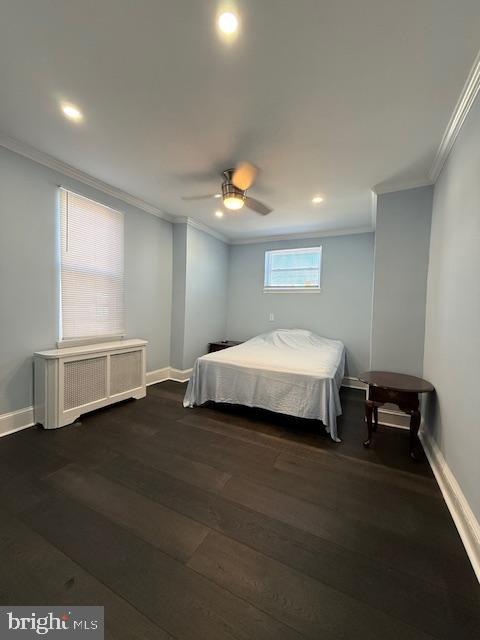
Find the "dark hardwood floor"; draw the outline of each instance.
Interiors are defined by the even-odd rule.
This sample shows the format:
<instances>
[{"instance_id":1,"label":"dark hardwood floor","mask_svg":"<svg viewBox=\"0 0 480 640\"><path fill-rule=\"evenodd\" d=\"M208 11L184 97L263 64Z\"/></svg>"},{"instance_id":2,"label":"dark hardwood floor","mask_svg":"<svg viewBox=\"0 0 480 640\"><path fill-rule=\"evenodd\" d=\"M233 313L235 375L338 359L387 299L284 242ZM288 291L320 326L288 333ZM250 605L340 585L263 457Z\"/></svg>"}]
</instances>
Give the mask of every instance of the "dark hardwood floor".
<instances>
[{"instance_id":1,"label":"dark hardwood floor","mask_svg":"<svg viewBox=\"0 0 480 640\"><path fill-rule=\"evenodd\" d=\"M480 589L457 532L427 462L413 463L408 456L408 431L380 428L374 448L364 450L363 393L342 389L343 417L338 421L343 444L334 444L316 423L239 407L208 406L192 410L181 407L185 385L169 382L149 387L147 399L123 403L83 417L82 424L48 432L35 427L0 439L0 604L104 604L108 639L244 640L415 639L472 639L480 637Z\"/></svg>"}]
</instances>

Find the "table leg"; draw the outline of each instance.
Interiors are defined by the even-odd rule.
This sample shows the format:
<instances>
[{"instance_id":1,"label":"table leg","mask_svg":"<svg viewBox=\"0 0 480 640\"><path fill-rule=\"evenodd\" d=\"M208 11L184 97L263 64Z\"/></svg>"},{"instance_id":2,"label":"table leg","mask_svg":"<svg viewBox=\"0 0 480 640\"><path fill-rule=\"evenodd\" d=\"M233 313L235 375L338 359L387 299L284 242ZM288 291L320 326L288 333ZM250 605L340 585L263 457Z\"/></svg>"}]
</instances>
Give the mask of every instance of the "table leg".
<instances>
[{"instance_id":1,"label":"table leg","mask_svg":"<svg viewBox=\"0 0 480 640\"><path fill-rule=\"evenodd\" d=\"M365 410L367 425L368 433L367 440L364 441L363 444L365 447L369 447L371 443L372 439L372 429L373 431L372 422L372 417L375 406L373 402L367 399L365 405Z\"/></svg>"},{"instance_id":2,"label":"table leg","mask_svg":"<svg viewBox=\"0 0 480 640\"><path fill-rule=\"evenodd\" d=\"M373 430L375 432L377 432L378 428L378 405L375 405L373 409L373 415L374 419Z\"/></svg>"},{"instance_id":3,"label":"table leg","mask_svg":"<svg viewBox=\"0 0 480 640\"><path fill-rule=\"evenodd\" d=\"M419 452L419 446L418 433L421 421L421 416L420 411L417 409L411 412L410 427L410 455L412 459L417 460L421 459L422 456Z\"/></svg>"}]
</instances>

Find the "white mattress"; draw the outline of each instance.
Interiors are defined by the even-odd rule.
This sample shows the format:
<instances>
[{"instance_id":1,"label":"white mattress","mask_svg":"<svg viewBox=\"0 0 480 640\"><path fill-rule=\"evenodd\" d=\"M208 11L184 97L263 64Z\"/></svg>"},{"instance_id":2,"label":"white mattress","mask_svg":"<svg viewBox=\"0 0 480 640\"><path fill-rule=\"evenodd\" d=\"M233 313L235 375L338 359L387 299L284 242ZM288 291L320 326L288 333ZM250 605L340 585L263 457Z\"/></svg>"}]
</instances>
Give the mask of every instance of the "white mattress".
<instances>
[{"instance_id":1,"label":"white mattress","mask_svg":"<svg viewBox=\"0 0 480 640\"><path fill-rule=\"evenodd\" d=\"M342 342L321 337L307 330L284 330L280 329L255 337L240 345L200 357L195 363L184 400L184 407L192 407L209 401L250 406L304 418L321 420L334 441L338 442L336 419L341 413L339 391L344 373L345 350Z\"/></svg>"}]
</instances>

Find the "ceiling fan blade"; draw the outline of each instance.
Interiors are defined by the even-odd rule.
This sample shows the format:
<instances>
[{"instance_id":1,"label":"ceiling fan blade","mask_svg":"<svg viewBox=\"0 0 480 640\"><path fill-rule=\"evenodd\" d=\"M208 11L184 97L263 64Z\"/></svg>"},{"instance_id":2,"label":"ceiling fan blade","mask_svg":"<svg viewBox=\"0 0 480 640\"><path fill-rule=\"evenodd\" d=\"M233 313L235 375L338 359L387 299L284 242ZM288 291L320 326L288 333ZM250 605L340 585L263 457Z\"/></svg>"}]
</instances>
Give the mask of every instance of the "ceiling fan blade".
<instances>
[{"instance_id":1,"label":"ceiling fan blade","mask_svg":"<svg viewBox=\"0 0 480 640\"><path fill-rule=\"evenodd\" d=\"M200 200L213 198L217 196L216 192L211 194L202 195L186 196L185 196L181 198L182 200L187 201Z\"/></svg>"},{"instance_id":2,"label":"ceiling fan blade","mask_svg":"<svg viewBox=\"0 0 480 640\"><path fill-rule=\"evenodd\" d=\"M274 210L263 203L255 199L250 197L246 197L244 201L245 205L252 210L262 215L267 215Z\"/></svg>"},{"instance_id":3,"label":"ceiling fan blade","mask_svg":"<svg viewBox=\"0 0 480 640\"><path fill-rule=\"evenodd\" d=\"M232 178L232 182L234 186L243 191L249 189L253 184L255 180L256 176L258 172L257 168L252 164L248 162L240 162L234 171Z\"/></svg>"}]
</instances>

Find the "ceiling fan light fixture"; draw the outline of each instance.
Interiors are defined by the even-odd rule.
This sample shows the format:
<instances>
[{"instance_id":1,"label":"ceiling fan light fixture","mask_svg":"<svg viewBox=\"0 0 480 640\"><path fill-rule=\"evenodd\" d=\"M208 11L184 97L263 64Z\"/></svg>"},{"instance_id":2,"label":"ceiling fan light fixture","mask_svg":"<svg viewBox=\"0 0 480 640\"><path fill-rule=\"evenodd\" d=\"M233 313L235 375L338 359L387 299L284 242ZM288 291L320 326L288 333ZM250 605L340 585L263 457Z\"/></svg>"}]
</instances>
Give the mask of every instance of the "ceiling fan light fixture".
<instances>
[{"instance_id":1,"label":"ceiling fan light fixture","mask_svg":"<svg viewBox=\"0 0 480 640\"><path fill-rule=\"evenodd\" d=\"M258 171L256 167L250 163L246 162L240 162L236 168L226 170L222 172L224 177L221 187L221 193L213 193L202 195L182 197L183 200L200 200L222 198L223 206L230 211L236 211L241 210L244 206L260 215L267 215L272 212L272 208L254 198L247 196L247 192L254 183L256 175ZM223 212L219 209L213 212L216 217L222 217Z\"/></svg>"},{"instance_id":2,"label":"ceiling fan light fixture","mask_svg":"<svg viewBox=\"0 0 480 640\"><path fill-rule=\"evenodd\" d=\"M245 191L238 188L232 183L232 177L234 173L234 169L230 169L223 172L224 173L225 179L222 185L222 189L223 203L226 208L230 210L240 210L244 205L245 195Z\"/></svg>"},{"instance_id":3,"label":"ceiling fan light fixture","mask_svg":"<svg viewBox=\"0 0 480 640\"><path fill-rule=\"evenodd\" d=\"M231 210L237 210L241 209L244 205L244 198L239 195L229 195L224 198L223 203L225 207Z\"/></svg>"}]
</instances>

